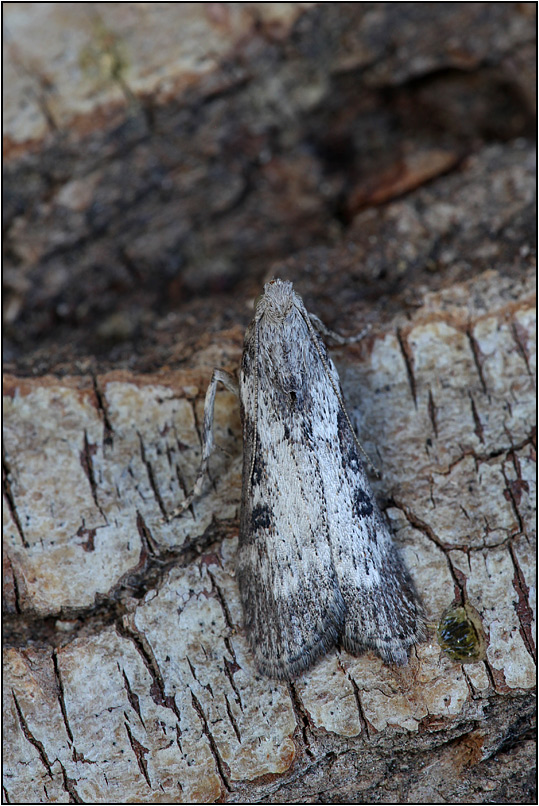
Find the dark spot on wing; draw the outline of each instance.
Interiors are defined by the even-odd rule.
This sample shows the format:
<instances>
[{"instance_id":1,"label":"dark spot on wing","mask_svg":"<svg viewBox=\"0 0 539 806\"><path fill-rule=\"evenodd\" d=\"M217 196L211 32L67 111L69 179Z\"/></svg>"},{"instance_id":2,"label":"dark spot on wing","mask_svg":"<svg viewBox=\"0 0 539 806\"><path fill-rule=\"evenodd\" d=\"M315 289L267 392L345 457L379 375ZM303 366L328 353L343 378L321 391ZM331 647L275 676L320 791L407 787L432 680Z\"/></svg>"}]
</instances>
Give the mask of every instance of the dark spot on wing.
<instances>
[{"instance_id":1,"label":"dark spot on wing","mask_svg":"<svg viewBox=\"0 0 539 806\"><path fill-rule=\"evenodd\" d=\"M354 499L353 504L356 514L361 518L365 518L369 516L373 513L373 504L371 496L362 489L356 489L354 492Z\"/></svg>"},{"instance_id":2,"label":"dark spot on wing","mask_svg":"<svg viewBox=\"0 0 539 806\"><path fill-rule=\"evenodd\" d=\"M263 529L269 529L272 524L271 509L265 504L263 505L258 505L253 508L251 515L251 524L253 532Z\"/></svg>"},{"instance_id":3,"label":"dark spot on wing","mask_svg":"<svg viewBox=\"0 0 539 806\"><path fill-rule=\"evenodd\" d=\"M296 380L292 377L283 384L283 388L286 390L284 398L287 406L292 411L301 411L305 406L305 401L304 390L298 387Z\"/></svg>"}]
</instances>

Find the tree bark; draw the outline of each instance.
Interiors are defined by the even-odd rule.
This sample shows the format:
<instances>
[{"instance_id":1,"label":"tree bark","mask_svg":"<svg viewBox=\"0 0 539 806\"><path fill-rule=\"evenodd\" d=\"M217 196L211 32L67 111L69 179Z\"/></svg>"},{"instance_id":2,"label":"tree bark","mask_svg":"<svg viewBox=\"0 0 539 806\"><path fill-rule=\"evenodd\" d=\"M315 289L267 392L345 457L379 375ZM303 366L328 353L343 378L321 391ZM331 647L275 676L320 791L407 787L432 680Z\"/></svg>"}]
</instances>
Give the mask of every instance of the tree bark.
<instances>
[{"instance_id":1,"label":"tree bark","mask_svg":"<svg viewBox=\"0 0 539 806\"><path fill-rule=\"evenodd\" d=\"M534 144L530 141L534 26L532 4L218 4L107 4L33 4L42 36L35 41L36 20L7 3L10 85L6 137L6 373L4 377L4 802L533 803L535 430ZM308 309L347 335L372 325L362 343L333 350L347 405L363 445L383 474L373 485L433 624L428 640L413 650L407 668L386 666L370 652L357 659L337 649L290 685L258 676L243 633L234 569L241 470L241 432L237 402L229 392L217 392L215 451L205 492L180 519L163 521L191 487L198 467L204 394L214 366L237 371L252 299L270 274L293 280ZM448 606L474 607L485 634L485 656L475 663L457 663L437 644L435 627Z\"/></svg>"}]
</instances>

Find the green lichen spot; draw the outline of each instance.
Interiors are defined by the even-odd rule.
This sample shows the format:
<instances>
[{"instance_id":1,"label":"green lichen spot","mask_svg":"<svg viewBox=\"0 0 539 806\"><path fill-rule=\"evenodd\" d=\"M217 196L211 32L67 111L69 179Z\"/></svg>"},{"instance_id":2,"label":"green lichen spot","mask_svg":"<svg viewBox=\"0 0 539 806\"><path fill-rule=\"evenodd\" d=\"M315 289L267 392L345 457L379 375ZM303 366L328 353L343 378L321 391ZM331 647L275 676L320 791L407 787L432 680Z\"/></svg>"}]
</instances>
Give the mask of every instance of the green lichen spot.
<instances>
[{"instance_id":1,"label":"green lichen spot","mask_svg":"<svg viewBox=\"0 0 539 806\"><path fill-rule=\"evenodd\" d=\"M82 72L99 86L117 83L125 92L127 86L125 80L128 64L125 46L119 36L107 28L99 16L95 13L91 30L91 36L89 41L81 50L79 56L79 65Z\"/></svg>"},{"instance_id":2,"label":"green lichen spot","mask_svg":"<svg viewBox=\"0 0 539 806\"><path fill-rule=\"evenodd\" d=\"M486 655L486 640L480 617L476 610L467 602L461 606L452 606L443 613L437 629L437 637L439 645L452 660L461 663L473 663L483 660Z\"/></svg>"}]
</instances>

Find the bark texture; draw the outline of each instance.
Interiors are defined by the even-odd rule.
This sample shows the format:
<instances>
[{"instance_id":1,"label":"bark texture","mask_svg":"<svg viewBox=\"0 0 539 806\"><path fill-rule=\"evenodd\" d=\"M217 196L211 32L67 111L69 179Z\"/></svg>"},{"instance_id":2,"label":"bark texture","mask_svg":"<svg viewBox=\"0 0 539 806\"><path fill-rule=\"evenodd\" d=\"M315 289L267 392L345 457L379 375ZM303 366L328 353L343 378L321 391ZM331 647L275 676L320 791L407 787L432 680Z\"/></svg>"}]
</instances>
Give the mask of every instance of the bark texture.
<instances>
[{"instance_id":1,"label":"bark texture","mask_svg":"<svg viewBox=\"0 0 539 806\"><path fill-rule=\"evenodd\" d=\"M535 150L533 141L535 4L495 3L6 4L5 218L4 535L4 802L530 803L534 801L535 571ZM475 607L486 636L485 660L460 665L439 648L434 629L403 669L385 666L370 652L357 659L337 649L291 685L258 677L244 637L233 569L241 473L241 433L237 403L227 391L216 395L216 450L206 492L180 520L161 522L190 488L198 468L203 397L213 366L237 370L251 301L270 274L293 280L309 309L345 335L372 325L366 340L334 352L349 410L365 448L384 475L373 484L434 626L452 603Z\"/></svg>"}]
</instances>

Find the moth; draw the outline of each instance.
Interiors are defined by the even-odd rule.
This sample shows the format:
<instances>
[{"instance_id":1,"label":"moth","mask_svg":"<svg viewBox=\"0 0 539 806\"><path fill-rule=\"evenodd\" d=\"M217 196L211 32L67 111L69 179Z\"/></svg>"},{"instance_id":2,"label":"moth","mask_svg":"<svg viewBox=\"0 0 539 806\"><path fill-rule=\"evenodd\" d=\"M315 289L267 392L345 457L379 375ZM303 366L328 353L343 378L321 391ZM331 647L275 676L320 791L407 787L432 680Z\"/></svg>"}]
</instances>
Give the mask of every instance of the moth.
<instances>
[{"instance_id":1,"label":"moth","mask_svg":"<svg viewBox=\"0 0 539 806\"><path fill-rule=\"evenodd\" d=\"M239 393L243 431L243 464L239 540L236 569L246 634L259 671L273 678L292 679L309 668L335 644L356 655L372 649L387 663L407 664L409 647L423 640L425 620L422 605L409 575L393 545L389 527L373 496L361 458L362 450L344 405L339 378L322 337L345 340L330 332L316 316L310 315L290 282L276 279L266 284L256 304L254 318L246 331L238 386L232 375L215 369L206 395L202 463L192 492L174 514L179 514L201 493L213 442L213 407L218 382Z\"/></svg>"}]
</instances>

